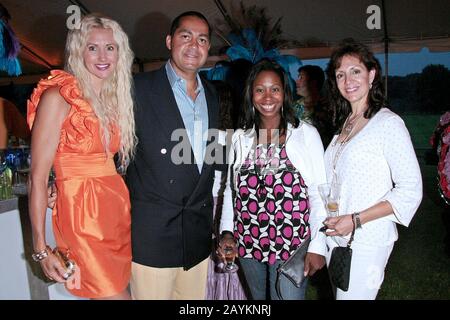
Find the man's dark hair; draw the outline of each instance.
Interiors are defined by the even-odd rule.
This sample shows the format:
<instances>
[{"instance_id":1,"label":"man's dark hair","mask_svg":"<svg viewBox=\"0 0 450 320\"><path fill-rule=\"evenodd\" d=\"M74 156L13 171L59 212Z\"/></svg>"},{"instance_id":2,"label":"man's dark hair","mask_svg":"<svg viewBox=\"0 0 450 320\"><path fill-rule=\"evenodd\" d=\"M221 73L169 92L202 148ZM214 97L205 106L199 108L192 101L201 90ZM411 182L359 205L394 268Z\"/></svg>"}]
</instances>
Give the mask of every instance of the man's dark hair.
<instances>
[{"instance_id":1,"label":"man's dark hair","mask_svg":"<svg viewBox=\"0 0 450 320\"><path fill-rule=\"evenodd\" d=\"M177 16L173 21L171 25L170 32L170 36L173 37L176 31L179 27L181 23L181 20L186 17L196 17L202 20L207 24L208 28L208 37L211 38L211 35L212 29L207 19L202 13L195 11L187 11Z\"/></svg>"},{"instance_id":2,"label":"man's dark hair","mask_svg":"<svg viewBox=\"0 0 450 320\"><path fill-rule=\"evenodd\" d=\"M304 65L306 66L301 66L298 70L299 74L302 71L306 73L308 76L308 83L311 81L316 81L316 85L319 92L321 90L325 79L324 71L318 66L312 65Z\"/></svg>"}]
</instances>

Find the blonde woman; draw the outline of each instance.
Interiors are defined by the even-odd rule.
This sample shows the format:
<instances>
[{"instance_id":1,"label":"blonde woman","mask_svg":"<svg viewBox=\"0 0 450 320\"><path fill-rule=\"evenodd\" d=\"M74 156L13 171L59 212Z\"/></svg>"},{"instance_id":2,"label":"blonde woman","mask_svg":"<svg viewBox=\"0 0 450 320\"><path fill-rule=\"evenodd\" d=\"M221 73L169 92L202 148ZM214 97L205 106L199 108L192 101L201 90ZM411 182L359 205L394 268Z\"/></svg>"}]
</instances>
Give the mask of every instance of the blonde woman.
<instances>
[{"instance_id":1,"label":"blonde woman","mask_svg":"<svg viewBox=\"0 0 450 320\"><path fill-rule=\"evenodd\" d=\"M130 299L127 289L130 276L131 260L130 216L129 192L121 176L117 173L113 158L117 152L121 163L124 167L133 155L135 143L133 108L131 89L131 70L133 54L129 47L128 38L117 22L100 15L88 15L81 20L79 28L69 31L66 46L66 71L54 70L48 79L41 80L28 102L28 122L32 130L32 160L29 184L29 208L32 225L34 250L33 259L39 262L48 279L66 283L66 288L74 295L94 299ZM49 172L53 165L56 177L57 200L53 211L53 230L58 248L69 253L69 258L76 263L75 274L70 276L47 245L45 237L45 215L47 204L47 188Z\"/></svg>"}]
</instances>

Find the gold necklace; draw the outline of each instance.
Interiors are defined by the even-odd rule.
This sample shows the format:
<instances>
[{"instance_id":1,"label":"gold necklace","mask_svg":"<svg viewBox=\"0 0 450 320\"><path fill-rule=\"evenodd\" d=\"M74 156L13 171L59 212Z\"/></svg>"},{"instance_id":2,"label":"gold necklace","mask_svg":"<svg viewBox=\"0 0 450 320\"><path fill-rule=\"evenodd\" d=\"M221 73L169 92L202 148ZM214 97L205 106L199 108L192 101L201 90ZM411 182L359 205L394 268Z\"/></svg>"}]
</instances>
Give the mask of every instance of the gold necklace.
<instances>
[{"instance_id":1,"label":"gold necklace","mask_svg":"<svg viewBox=\"0 0 450 320\"><path fill-rule=\"evenodd\" d=\"M333 159L332 163L333 169L333 181L337 181L337 177L336 168L337 162L343 151L345 146L350 139L351 135L353 131L356 126L354 124L349 131L346 137L340 142L338 142L338 141L339 137L336 138L336 142L332 145L334 146L338 143L339 143L339 145L336 150ZM349 116L346 120L346 123L349 118ZM345 127L345 122L344 125Z\"/></svg>"},{"instance_id":2,"label":"gold necklace","mask_svg":"<svg viewBox=\"0 0 450 320\"><path fill-rule=\"evenodd\" d=\"M333 159L332 163L333 171L333 176L332 181L337 181L337 175L336 168L338 160L340 157L346 145L350 139L355 128L357 124L361 118L361 116L364 112L364 111L360 113L351 121L349 120L350 118L350 113L344 123L343 130L346 134L347 134L345 138L340 142L338 142L339 138L339 136L337 137L335 143L334 141L333 146L335 146L339 143L339 145L336 150ZM351 124L347 124L348 121Z\"/></svg>"},{"instance_id":3,"label":"gold necklace","mask_svg":"<svg viewBox=\"0 0 450 320\"><path fill-rule=\"evenodd\" d=\"M351 120L350 121L351 114L349 114L349 115L344 123L343 130L345 133L349 135L359 121L359 120L364 112L362 112L358 114Z\"/></svg>"}]
</instances>

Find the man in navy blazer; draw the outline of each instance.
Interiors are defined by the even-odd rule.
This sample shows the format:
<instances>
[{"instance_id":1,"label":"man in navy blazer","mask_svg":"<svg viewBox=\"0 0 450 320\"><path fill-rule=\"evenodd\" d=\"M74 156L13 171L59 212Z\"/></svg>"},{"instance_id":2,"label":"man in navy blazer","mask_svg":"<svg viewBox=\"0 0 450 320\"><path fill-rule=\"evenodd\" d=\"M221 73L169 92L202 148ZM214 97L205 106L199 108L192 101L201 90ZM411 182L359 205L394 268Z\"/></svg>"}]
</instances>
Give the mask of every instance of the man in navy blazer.
<instances>
[{"instance_id":1,"label":"man in navy blazer","mask_svg":"<svg viewBox=\"0 0 450 320\"><path fill-rule=\"evenodd\" d=\"M127 179L132 205L132 246L133 256L131 286L132 297L136 299L205 299L208 259L211 249L212 221L212 189L214 168L204 158L209 142L207 138L208 129L217 128L218 120L218 103L214 87L199 76L198 71L205 64L210 46L211 28L206 18L201 13L190 11L179 15L173 22L165 43L170 51L170 58L162 68L153 72L137 74L135 78L135 94L136 102L135 119L138 142L136 154L127 171ZM183 152L178 152L180 144L185 147Z\"/></svg>"}]
</instances>

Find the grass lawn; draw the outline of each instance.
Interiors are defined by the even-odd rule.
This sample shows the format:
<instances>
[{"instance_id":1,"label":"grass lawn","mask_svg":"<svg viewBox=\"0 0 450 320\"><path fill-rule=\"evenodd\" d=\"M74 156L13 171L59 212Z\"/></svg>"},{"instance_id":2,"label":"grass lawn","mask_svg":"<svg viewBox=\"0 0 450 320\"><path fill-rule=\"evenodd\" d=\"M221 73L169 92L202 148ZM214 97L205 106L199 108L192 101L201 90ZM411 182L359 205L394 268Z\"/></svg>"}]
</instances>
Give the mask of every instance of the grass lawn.
<instances>
[{"instance_id":1,"label":"grass lawn","mask_svg":"<svg viewBox=\"0 0 450 320\"><path fill-rule=\"evenodd\" d=\"M436 127L439 120L440 115L401 115L411 135L414 147L417 149L430 149L431 147L429 140Z\"/></svg>"},{"instance_id":2,"label":"grass lawn","mask_svg":"<svg viewBox=\"0 0 450 320\"><path fill-rule=\"evenodd\" d=\"M444 203L436 191L436 166L420 164L424 182L424 196L420 207L409 228L399 226L399 239L395 246L386 270L385 280L379 293L378 299L450 299L450 259L446 252L445 239L448 243L448 234L443 221L445 213L448 219L450 208L445 208Z\"/></svg>"},{"instance_id":3,"label":"grass lawn","mask_svg":"<svg viewBox=\"0 0 450 320\"><path fill-rule=\"evenodd\" d=\"M394 300L407 299L450 299L450 253L448 248L450 227L450 207L446 206L437 191L436 180L436 165L425 163L424 158L425 152L430 149L429 141L440 115L402 115L410 133L417 153L423 178L424 192L423 199L418 211L408 228L398 226L399 232L399 239L396 243L386 269L385 279L379 292L377 299L383 300L390 299ZM307 299L330 299L330 295L326 275L320 275L318 279L312 279L307 292Z\"/></svg>"}]
</instances>

